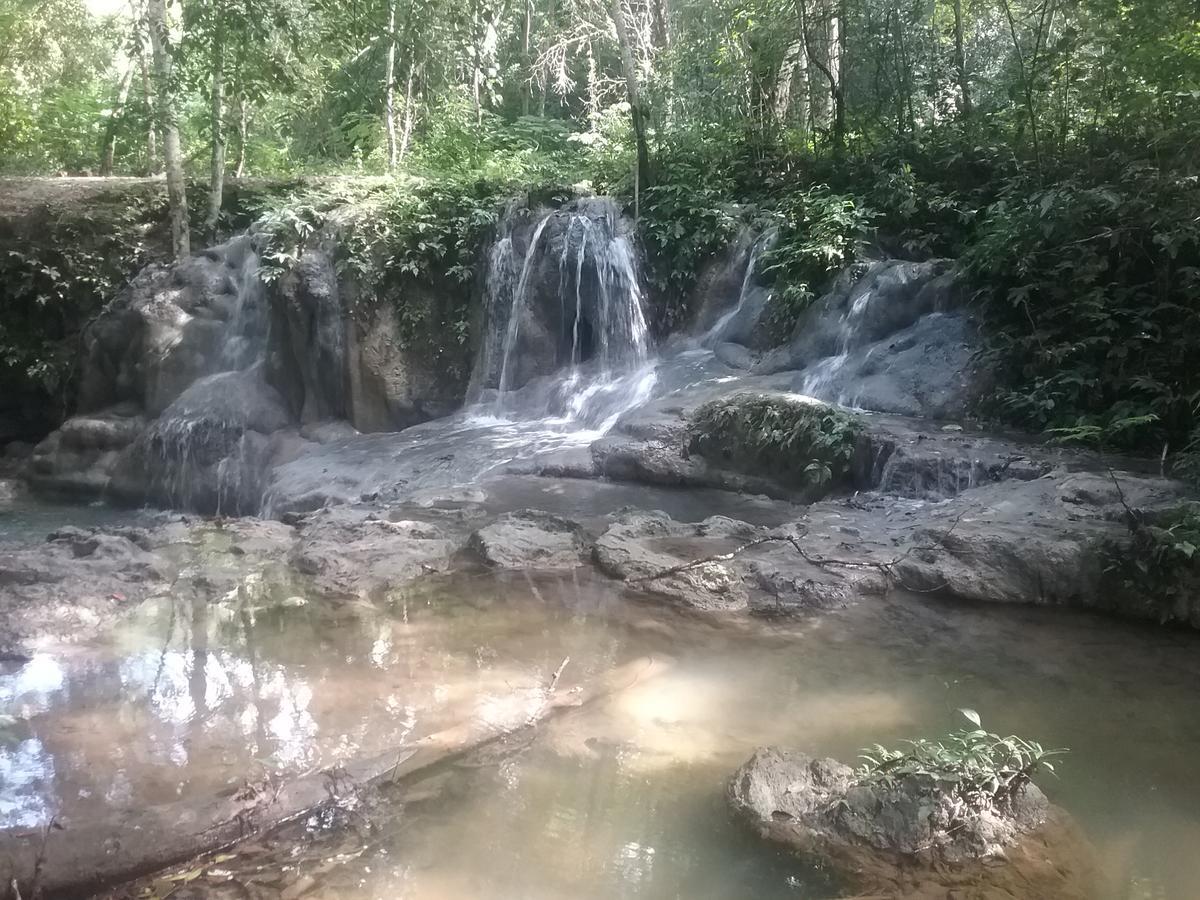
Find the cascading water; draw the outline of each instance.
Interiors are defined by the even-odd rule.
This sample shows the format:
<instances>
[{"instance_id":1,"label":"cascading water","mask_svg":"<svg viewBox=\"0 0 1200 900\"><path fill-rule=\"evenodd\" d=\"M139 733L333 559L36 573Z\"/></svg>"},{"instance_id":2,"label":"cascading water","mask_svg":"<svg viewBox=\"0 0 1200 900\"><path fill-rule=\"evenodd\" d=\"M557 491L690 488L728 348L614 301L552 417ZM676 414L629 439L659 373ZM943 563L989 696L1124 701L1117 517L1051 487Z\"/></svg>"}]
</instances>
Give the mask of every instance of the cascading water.
<instances>
[{"instance_id":1,"label":"cascading water","mask_svg":"<svg viewBox=\"0 0 1200 900\"><path fill-rule=\"evenodd\" d=\"M761 234L752 241L745 253L746 259L745 268L736 303L716 321L700 339L701 347L712 348L728 339L735 323L749 312L748 308L755 299L760 312L769 300L769 292L764 292L759 298L755 278L757 265L763 253L769 250L777 234L771 230Z\"/></svg>"},{"instance_id":2,"label":"cascading water","mask_svg":"<svg viewBox=\"0 0 1200 900\"><path fill-rule=\"evenodd\" d=\"M832 355L814 362L806 371L801 388L802 393L820 399L845 405L853 405L851 398L841 396L834 388L854 346L860 325L872 299L872 290L866 289L856 295L839 321L836 342L836 352Z\"/></svg>"},{"instance_id":3,"label":"cascading water","mask_svg":"<svg viewBox=\"0 0 1200 900\"><path fill-rule=\"evenodd\" d=\"M253 474L260 469L262 447L257 446L249 430L257 427L266 433L288 425L279 394L267 384L263 370L267 354L269 319L263 285L259 278L259 259L248 236L241 236L220 247L207 249L205 265L217 264L232 271L227 290L230 301L218 351L211 360L211 373L193 382L158 418L140 439L143 454L153 458L146 492L173 506L244 512L260 489Z\"/></svg>"},{"instance_id":4,"label":"cascading water","mask_svg":"<svg viewBox=\"0 0 1200 900\"><path fill-rule=\"evenodd\" d=\"M487 412L499 420L520 421L538 420L563 430L607 431L622 413L646 400L655 380L649 361L649 338L634 250L613 202L595 200L578 203L574 209L543 214L534 228L518 272L510 226L503 230L489 257L487 301L492 328L503 334L495 396ZM474 382L477 386L487 382L496 340L488 336ZM541 363L553 371L538 371L528 344L540 344ZM556 297L547 297L547 287L556 288Z\"/></svg>"}]
</instances>

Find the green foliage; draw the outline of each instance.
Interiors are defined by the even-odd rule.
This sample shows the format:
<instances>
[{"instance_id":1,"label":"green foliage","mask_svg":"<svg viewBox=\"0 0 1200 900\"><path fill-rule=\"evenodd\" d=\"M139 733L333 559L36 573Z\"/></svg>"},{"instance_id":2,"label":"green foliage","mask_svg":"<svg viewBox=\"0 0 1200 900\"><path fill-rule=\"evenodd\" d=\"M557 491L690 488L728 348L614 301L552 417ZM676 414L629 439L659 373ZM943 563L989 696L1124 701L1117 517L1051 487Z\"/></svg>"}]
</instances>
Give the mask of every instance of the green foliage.
<instances>
[{"instance_id":1,"label":"green foliage","mask_svg":"<svg viewBox=\"0 0 1200 900\"><path fill-rule=\"evenodd\" d=\"M831 274L853 260L871 219L871 212L853 197L832 192L826 185L818 185L784 194L776 200L767 219L777 231L777 237L764 256L762 271L774 288L766 319L768 330L780 341L790 335L799 316L828 281Z\"/></svg>"},{"instance_id":2,"label":"green foliage","mask_svg":"<svg viewBox=\"0 0 1200 900\"><path fill-rule=\"evenodd\" d=\"M670 156L659 181L643 193L640 204L639 235L646 253L648 282L659 302L655 322L662 332L670 331L685 322L689 295L703 266L732 240L743 217L731 202L733 185L714 171L716 160L702 148L688 148Z\"/></svg>"},{"instance_id":3,"label":"green foliage","mask_svg":"<svg viewBox=\"0 0 1200 900\"><path fill-rule=\"evenodd\" d=\"M1200 186L1194 178L1168 174L1144 165L1113 160L1113 170L1094 178L1068 177L1044 189L1015 177L987 212L976 240L968 247L963 260L981 292L989 342L983 363L996 374L1000 387L984 411L1032 430L1051 429L1061 439L1157 450L1165 443L1182 449L1196 424L1200 395L1194 374L1200 370L1200 262Z\"/></svg>"},{"instance_id":4,"label":"green foliage","mask_svg":"<svg viewBox=\"0 0 1200 900\"><path fill-rule=\"evenodd\" d=\"M836 408L805 399L774 395L740 393L702 405L691 420L689 450L714 461L755 474L765 475L796 486L808 488L833 487L844 483L849 477L854 454L862 429L857 418Z\"/></svg>"},{"instance_id":5,"label":"green foliage","mask_svg":"<svg viewBox=\"0 0 1200 900\"><path fill-rule=\"evenodd\" d=\"M123 197L97 202L45 222L28 235L10 237L0 255L0 299L5 313L0 319L0 384L6 385L6 392L48 398L36 416L52 421L66 412L73 400L73 374L79 351L73 340L85 323L141 267L154 257L155 247L147 238L147 228L161 220L161 202L156 198Z\"/></svg>"},{"instance_id":6,"label":"green foliage","mask_svg":"<svg viewBox=\"0 0 1200 900\"><path fill-rule=\"evenodd\" d=\"M962 709L961 713L976 727L960 729L939 740L923 739L904 742L904 749L891 749L876 745L861 752L862 765L855 772L860 783L892 785L909 778L918 778L931 781L937 790L958 802L967 809L978 812L994 808L1004 812L1010 809L1012 799L1041 769L1054 773L1053 758L1068 752L1062 749L1046 750L1038 743L1015 736L1002 737L982 729L980 718L974 710Z\"/></svg>"},{"instance_id":7,"label":"green foliage","mask_svg":"<svg viewBox=\"0 0 1200 900\"><path fill-rule=\"evenodd\" d=\"M1156 514L1137 514L1130 517L1131 540L1127 542L1110 542L1103 550L1106 575L1115 582L1116 589L1141 602L1163 622L1175 620L1190 621L1192 604L1200 587L1200 507L1190 504Z\"/></svg>"}]
</instances>

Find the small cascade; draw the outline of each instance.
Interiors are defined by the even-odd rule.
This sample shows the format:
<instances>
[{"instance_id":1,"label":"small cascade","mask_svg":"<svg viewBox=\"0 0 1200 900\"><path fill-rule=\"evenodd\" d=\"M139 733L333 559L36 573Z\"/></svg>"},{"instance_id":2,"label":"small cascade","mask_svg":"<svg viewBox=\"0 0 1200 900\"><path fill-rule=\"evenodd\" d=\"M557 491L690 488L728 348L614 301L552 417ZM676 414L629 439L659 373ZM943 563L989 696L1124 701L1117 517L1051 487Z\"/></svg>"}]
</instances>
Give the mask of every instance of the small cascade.
<instances>
[{"instance_id":1,"label":"small cascade","mask_svg":"<svg viewBox=\"0 0 1200 900\"><path fill-rule=\"evenodd\" d=\"M266 435L290 424L284 399L268 383L265 370L269 341L270 318L264 286L259 277L259 259L247 235L207 250L190 264L207 272L229 272L222 311L224 320L218 352L209 357L208 373L196 379L166 408L136 442L135 453L128 459L123 477L147 495L173 507L240 513L254 510L266 457Z\"/></svg>"},{"instance_id":2,"label":"small cascade","mask_svg":"<svg viewBox=\"0 0 1200 900\"><path fill-rule=\"evenodd\" d=\"M594 198L542 215L533 227L523 254L518 258L520 241L509 213L489 256L485 298L489 326L470 391L478 413L509 421L539 420L564 430L605 431L623 412L646 400L654 382L648 330L635 252L614 202ZM489 404L482 399L488 387L496 391Z\"/></svg>"},{"instance_id":3,"label":"small cascade","mask_svg":"<svg viewBox=\"0 0 1200 900\"><path fill-rule=\"evenodd\" d=\"M509 308L506 336L502 348L501 367L498 387L501 397L512 388L512 377L510 365L521 329L521 319L527 312L527 294L530 274L533 263L538 257L539 243L552 215L546 214L538 223L535 229L521 268L520 276L512 296Z\"/></svg>"},{"instance_id":4,"label":"small cascade","mask_svg":"<svg viewBox=\"0 0 1200 900\"><path fill-rule=\"evenodd\" d=\"M838 324L835 353L815 362L806 369L800 392L810 396L829 401L845 404L847 398L838 395L835 386L856 343L860 326L872 299L872 290L868 288L856 294Z\"/></svg>"},{"instance_id":5,"label":"small cascade","mask_svg":"<svg viewBox=\"0 0 1200 900\"><path fill-rule=\"evenodd\" d=\"M769 302L770 294L766 292L756 298L755 274L758 263L763 253L769 250L777 234L771 230L761 234L751 242L745 253L745 267L736 303L715 322L700 339L701 347L712 348L730 339L730 332L734 330L731 326L748 313L748 307L753 299L760 310Z\"/></svg>"}]
</instances>

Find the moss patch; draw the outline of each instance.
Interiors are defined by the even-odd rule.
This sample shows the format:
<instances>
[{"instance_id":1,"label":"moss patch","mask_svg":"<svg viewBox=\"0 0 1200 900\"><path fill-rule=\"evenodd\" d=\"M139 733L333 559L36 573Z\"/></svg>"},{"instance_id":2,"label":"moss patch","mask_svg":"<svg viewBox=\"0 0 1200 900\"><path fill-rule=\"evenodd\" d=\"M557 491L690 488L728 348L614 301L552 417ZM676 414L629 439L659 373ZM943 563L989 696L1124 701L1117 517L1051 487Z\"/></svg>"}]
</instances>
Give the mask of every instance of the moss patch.
<instances>
[{"instance_id":1,"label":"moss patch","mask_svg":"<svg viewBox=\"0 0 1200 900\"><path fill-rule=\"evenodd\" d=\"M749 474L764 476L789 486L801 488L835 487L850 481L855 451L864 432L858 418L812 399L792 395L739 393L706 404L698 409L691 422L688 450L716 463Z\"/></svg>"}]
</instances>

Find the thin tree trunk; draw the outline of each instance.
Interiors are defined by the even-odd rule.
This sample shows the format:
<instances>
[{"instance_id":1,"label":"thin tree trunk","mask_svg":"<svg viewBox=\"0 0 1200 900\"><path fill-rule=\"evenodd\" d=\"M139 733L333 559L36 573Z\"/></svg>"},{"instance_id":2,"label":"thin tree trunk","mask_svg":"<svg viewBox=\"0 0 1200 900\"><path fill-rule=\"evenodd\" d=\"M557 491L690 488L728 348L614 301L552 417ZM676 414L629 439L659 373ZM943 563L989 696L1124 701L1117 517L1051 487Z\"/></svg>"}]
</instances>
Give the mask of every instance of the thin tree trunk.
<instances>
[{"instance_id":1,"label":"thin tree trunk","mask_svg":"<svg viewBox=\"0 0 1200 900\"><path fill-rule=\"evenodd\" d=\"M550 89L551 75L548 61L542 68L542 88L539 100L538 116L545 116L547 97ZM548 0L545 29L546 37L554 35L554 20L556 16L556 0Z\"/></svg>"},{"instance_id":2,"label":"thin tree trunk","mask_svg":"<svg viewBox=\"0 0 1200 900\"><path fill-rule=\"evenodd\" d=\"M597 64L591 40L586 43L587 73L587 109L590 132L598 132L599 128L601 109L598 78L599 78Z\"/></svg>"},{"instance_id":3,"label":"thin tree trunk","mask_svg":"<svg viewBox=\"0 0 1200 900\"><path fill-rule=\"evenodd\" d=\"M246 160L246 150L248 127L248 104L243 91L239 88L238 95L238 113L237 136L238 148L235 172L235 177L240 178L244 176Z\"/></svg>"},{"instance_id":4,"label":"thin tree trunk","mask_svg":"<svg viewBox=\"0 0 1200 900\"><path fill-rule=\"evenodd\" d=\"M395 113L394 76L396 49L396 0L389 0L388 9L387 40L387 51L385 61L384 85L385 89L385 125L387 140L387 170L394 173L398 160L398 150L395 123Z\"/></svg>"},{"instance_id":5,"label":"thin tree trunk","mask_svg":"<svg viewBox=\"0 0 1200 900\"><path fill-rule=\"evenodd\" d=\"M165 0L148 0L148 17L155 77L155 98L162 136L173 252L175 260L182 260L190 256L190 240L186 191L177 114L172 87L172 63Z\"/></svg>"},{"instance_id":6,"label":"thin tree trunk","mask_svg":"<svg viewBox=\"0 0 1200 900\"><path fill-rule=\"evenodd\" d=\"M1005 14L1018 63L1035 163L1038 169L1041 170L1041 152L1035 99L1033 89L1033 79L1042 36L1042 31L1045 20L1045 6L1039 25L1033 50L1028 61L1021 46L1015 18L1008 0L1000 0Z\"/></svg>"},{"instance_id":7,"label":"thin tree trunk","mask_svg":"<svg viewBox=\"0 0 1200 900\"><path fill-rule=\"evenodd\" d=\"M481 124L482 118L482 101L481 97L483 77L481 54L482 56L481 43L482 43L480 13L478 0L473 0L471 13L472 75L471 81L472 97L477 125Z\"/></svg>"},{"instance_id":8,"label":"thin tree trunk","mask_svg":"<svg viewBox=\"0 0 1200 900\"><path fill-rule=\"evenodd\" d=\"M646 115L642 102L630 39L621 0L611 0L610 9L620 51L621 62L631 110L631 120L636 142L637 162L637 186L643 190L652 184L649 150L646 135Z\"/></svg>"},{"instance_id":9,"label":"thin tree trunk","mask_svg":"<svg viewBox=\"0 0 1200 900\"><path fill-rule=\"evenodd\" d=\"M524 0L523 5L522 39L521 44L522 71L521 94L521 111L523 116L530 116L532 101L532 41L533 0Z\"/></svg>"},{"instance_id":10,"label":"thin tree trunk","mask_svg":"<svg viewBox=\"0 0 1200 900\"><path fill-rule=\"evenodd\" d=\"M399 151L399 157L402 161L409 147L415 120L415 114L414 103L415 59L410 57L406 82L404 114L404 120Z\"/></svg>"},{"instance_id":11,"label":"thin tree trunk","mask_svg":"<svg viewBox=\"0 0 1200 900\"><path fill-rule=\"evenodd\" d=\"M847 64L848 0L838 0L837 15L831 24L831 48L836 48L836 66L832 59L830 69L837 72L833 88L834 113L833 142L835 155L840 155L845 152L846 138L845 72Z\"/></svg>"},{"instance_id":12,"label":"thin tree trunk","mask_svg":"<svg viewBox=\"0 0 1200 900\"><path fill-rule=\"evenodd\" d=\"M840 136L844 139L845 122L843 105L838 101L842 94L840 82L840 67L837 60L832 59L832 49L840 43L834 34L830 33L830 40L826 42L826 54L824 59L814 51L811 25L805 0L795 0L803 40L808 58L826 80L828 89L824 96L831 104L833 108L824 107L833 118L834 140L834 151L840 153L838 141L840 124ZM814 133L817 120L816 112L823 105L813 103L813 113ZM831 21L827 23L827 33L832 26ZM842 109L842 115L838 114L838 109Z\"/></svg>"},{"instance_id":13,"label":"thin tree trunk","mask_svg":"<svg viewBox=\"0 0 1200 900\"><path fill-rule=\"evenodd\" d=\"M147 154L146 171L148 175L155 175L158 171L157 122L150 71L144 52L139 51L139 63L141 74L143 93L147 114L146 148Z\"/></svg>"},{"instance_id":14,"label":"thin tree trunk","mask_svg":"<svg viewBox=\"0 0 1200 900\"><path fill-rule=\"evenodd\" d=\"M210 235L215 233L222 209L225 167L226 145L224 126L224 24L218 12L213 39L213 45L210 123L212 138L209 202L205 225Z\"/></svg>"},{"instance_id":15,"label":"thin tree trunk","mask_svg":"<svg viewBox=\"0 0 1200 900\"><path fill-rule=\"evenodd\" d=\"M964 120L970 118L973 110L969 80L966 65L964 39L964 25L962 0L954 0L953 6L954 18L954 65L960 93L958 107L960 115Z\"/></svg>"},{"instance_id":16,"label":"thin tree trunk","mask_svg":"<svg viewBox=\"0 0 1200 900\"><path fill-rule=\"evenodd\" d=\"M99 172L101 176L111 176L113 171L115 152L117 127L125 109L132 81L133 69L133 64L131 59L127 64L119 82L114 102L105 126L105 134L101 154Z\"/></svg>"}]
</instances>

